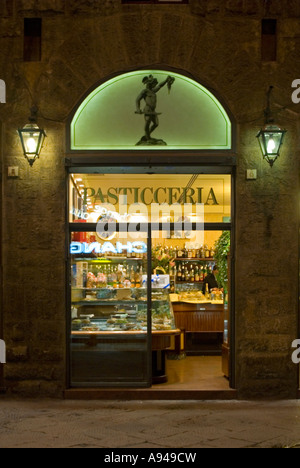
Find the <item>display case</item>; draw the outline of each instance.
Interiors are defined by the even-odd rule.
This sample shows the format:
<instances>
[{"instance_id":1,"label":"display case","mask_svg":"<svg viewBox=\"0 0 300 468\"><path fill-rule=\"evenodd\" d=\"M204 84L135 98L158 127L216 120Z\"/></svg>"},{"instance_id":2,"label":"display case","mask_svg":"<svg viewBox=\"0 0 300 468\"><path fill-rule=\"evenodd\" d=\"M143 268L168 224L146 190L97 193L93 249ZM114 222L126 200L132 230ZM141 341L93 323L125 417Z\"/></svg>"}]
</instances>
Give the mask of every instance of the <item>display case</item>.
<instances>
[{"instance_id":1,"label":"display case","mask_svg":"<svg viewBox=\"0 0 300 468\"><path fill-rule=\"evenodd\" d=\"M72 334L76 335L94 332L98 333L127 332L147 332L147 275L144 274L146 267L144 259L112 258L107 257L103 260L89 259L74 259L73 263L72 292L71 302L72 306ZM159 277L155 277L156 283L151 296L152 310L152 331L168 331L176 329L172 307L169 298L169 288L160 288Z\"/></svg>"},{"instance_id":2,"label":"display case","mask_svg":"<svg viewBox=\"0 0 300 468\"><path fill-rule=\"evenodd\" d=\"M150 385L158 375L166 377L164 364L159 370L157 366L162 360L157 358L157 353L163 353L170 344L170 337L180 332L175 326L174 314L169 297L169 277L152 276L152 294L148 297L147 264L146 254L136 257L118 256L72 256L71 270L71 381L76 385L124 385L128 386L142 382L146 385L147 381L146 375L149 362L149 339L151 348L153 366ZM147 320L151 311L151 321ZM151 331L148 325L151 322Z\"/></svg>"}]
</instances>

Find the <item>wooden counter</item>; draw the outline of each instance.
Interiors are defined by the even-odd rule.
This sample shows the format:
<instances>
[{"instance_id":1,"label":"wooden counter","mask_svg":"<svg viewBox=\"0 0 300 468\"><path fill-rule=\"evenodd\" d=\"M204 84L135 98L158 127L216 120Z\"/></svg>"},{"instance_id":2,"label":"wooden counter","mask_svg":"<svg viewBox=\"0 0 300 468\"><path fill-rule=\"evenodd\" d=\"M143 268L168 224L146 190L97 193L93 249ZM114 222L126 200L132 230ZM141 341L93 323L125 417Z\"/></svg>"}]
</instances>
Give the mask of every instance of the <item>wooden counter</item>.
<instances>
[{"instance_id":1,"label":"wooden counter","mask_svg":"<svg viewBox=\"0 0 300 468\"><path fill-rule=\"evenodd\" d=\"M198 303L192 303L178 302L172 304L174 313L176 327L184 330L188 333L224 333L224 304Z\"/></svg>"},{"instance_id":2,"label":"wooden counter","mask_svg":"<svg viewBox=\"0 0 300 468\"><path fill-rule=\"evenodd\" d=\"M224 320L225 316L224 309L224 304L216 303L212 303L172 302L176 327L184 330L186 339L186 355L221 355L224 330Z\"/></svg>"}]
</instances>

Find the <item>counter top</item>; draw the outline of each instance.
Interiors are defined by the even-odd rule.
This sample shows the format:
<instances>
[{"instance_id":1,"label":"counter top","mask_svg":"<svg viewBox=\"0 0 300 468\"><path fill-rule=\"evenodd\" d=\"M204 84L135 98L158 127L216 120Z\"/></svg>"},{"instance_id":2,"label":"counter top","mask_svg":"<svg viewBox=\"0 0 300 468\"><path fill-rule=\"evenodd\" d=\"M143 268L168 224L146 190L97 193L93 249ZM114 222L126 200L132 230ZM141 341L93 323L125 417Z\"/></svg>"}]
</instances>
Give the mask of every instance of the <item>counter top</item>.
<instances>
[{"instance_id":1,"label":"counter top","mask_svg":"<svg viewBox=\"0 0 300 468\"><path fill-rule=\"evenodd\" d=\"M73 331L71 332L72 336L93 336L114 335L112 336L121 335L147 335L147 331L140 331L136 330L126 331L118 330L120 331ZM154 330L150 333L153 335L166 335L170 336L177 335L181 333L181 329L173 329L171 330Z\"/></svg>"},{"instance_id":2,"label":"counter top","mask_svg":"<svg viewBox=\"0 0 300 468\"><path fill-rule=\"evenodd\" d=\"M190 300L182 300L180 301L175 301L177 302L191 304L199 304L203 305L207 304L218 305L224 305L224 302L221 300L210 301ZM174 301L173 303L175 303Z\"/></svg>"}]
</instances>

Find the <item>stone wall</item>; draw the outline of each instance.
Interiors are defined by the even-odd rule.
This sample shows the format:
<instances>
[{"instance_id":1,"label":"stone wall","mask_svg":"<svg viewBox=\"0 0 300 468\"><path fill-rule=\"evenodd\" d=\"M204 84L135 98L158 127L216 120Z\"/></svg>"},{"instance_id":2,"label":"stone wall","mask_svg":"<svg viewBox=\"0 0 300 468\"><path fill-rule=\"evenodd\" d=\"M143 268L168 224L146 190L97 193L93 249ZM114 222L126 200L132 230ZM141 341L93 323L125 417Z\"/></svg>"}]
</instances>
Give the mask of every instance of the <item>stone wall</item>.
<instances>
[{"instance_id":1,"label":"stone wall","mask_svg":"<svg viewBox=\"0 0 300 468\"><path fill-rule=\"evenodd\" d=\"M4 337L8 345L9 364L5 367L6 382L11 391L23 394L41 394L61 396L65 384L66 360L65 315L65 177L64 162L66 121L73 107L93 85L111 75L143 67L166 66L188 74L219 94L232 112L237 122L236 243L236 379L240 397L295 397L297 386L297 367L291 363L291 343L297 336L298 314L298 252L299 154L298 127L300 107L291 103L291 82L298 77L300 54L300 6L299 1L191 0L189 5L122 5L120 0L6 0L0 4L0 77L7 83L7 105L0 105L0 118L4 127L3 190L4 229L3 234L3 293ZM262 160L255 137L262 124L266 93L270 85L274 86L273 103L278 121L289 131L281 157L272 169ZM39 106L41 125L46 129L47 137L41 158L30 168L21 154L16 129L26 123L32 103ZM42 16L43 22L42 62L37 63L23 63L23 17ZM261 63L260 22L263 16L279 18L278 61L274 63ZM20 166L20 179L7 178L7 165ZM245 181L246 168L258 168L258 181Z\"/></svg>"}]
</instances>

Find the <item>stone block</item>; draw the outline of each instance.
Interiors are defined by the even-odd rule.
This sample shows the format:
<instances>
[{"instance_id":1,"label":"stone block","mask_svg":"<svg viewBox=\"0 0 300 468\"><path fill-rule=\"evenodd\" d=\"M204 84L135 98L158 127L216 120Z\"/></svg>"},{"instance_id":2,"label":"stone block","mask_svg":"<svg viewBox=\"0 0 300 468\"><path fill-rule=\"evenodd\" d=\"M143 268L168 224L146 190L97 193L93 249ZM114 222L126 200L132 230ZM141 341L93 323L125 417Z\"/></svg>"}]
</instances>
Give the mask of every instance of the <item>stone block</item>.
<instances>
[{"instance_id":1,"label":"stone block","mask_svg":"<svg viewBox=\"0 0 300 468\"><path fill-rule=\"evenodd\" d=\"M69 5L69 9L71 14L82 15L87 15L91 16L99 14L103 15L111 15L117 13L121 10L121 1L111 0L101 0L96 2L93 0L68 0Z\"/></svg>"},{"instance_id":2,"label":"stone block","mask_svg":"<svg viewBox=\"0 0 300 468\"><path fill-rule=\"evenodd\" d=\"M15 346L13 347L7 347L7 360L8 362L12 362L27 361L29 356L28 355L28 346Z\"/></svg>"},{"instance_id":3,"label":"stone block","mask_svg":"<svg viewBox=\"0 0 300 468\"><path fill-rule=\"evenodd\" d=\"M5 380L9 382L30 381L38 381L42 380L46 382L57 381L64 382L65 371L62 363L56 363L48 361L43 363L30 361L28 360L27 362L23 361L15 362L6 364L5 369Z\"/></svg>"},{"instance_id":4,"label":"stone block","mask_svg":"<svg viewBox=\"0 0 300 468\"><path fill-rule=\"evenodd\" d=\"M11 17L13 14L13 1L11 0L2 0L0 4L0 17Z\"/></svg>"},{"instance_id":5,"label":"stone block","mask_svg":"<svg viewBox=\"0 0 300 468\"><path fill-rule=\"evenodd\" d=\"M66 0L16 0L16 9L19 14L23 14L24 16L30 14L36 14L40 15L41 13L50 15L57 14L64 14L65 12Z\"/></svg>"},{"instance_id":6,"label":"stone block","mask_svg":"<svg viewBox=\"0 0 300 468\"><path fill-rule=\"evenodd\" d=\"M190 0L189 3L192 14L198 15L201 16L205 16L206 14L206 1L194 0Z\"/></svg>"},{"instance_id":7,"label":"stone block","mask_svg":"<svg viewBox=\"0 0 300 468\"><path fill-rule=\"evenodd\" d=\"M244 12L244 1L242 0L227 0L226 3L225 7L225 11L226 13L241 14Z\"/></svg>"},{"instance_id":8,"label":"stone block","mask_svg":"<svg viewBox=\"0 0 300 468\"><path fill-rule=\"evenodd\" d=\"M25 335L23 326L20 324L15 324L13 327L12 331L11 338L13 342L21 342L25 340Z\"/></svg>"},{"instance_id":9,"label":"stone block","mask_svg":"<svg viewBox=\"0 0 300 468\"><path fill-rule=\"evenodd\" d=\"M274 399L279 400L293 399L297 399L296 380L296 374L293 379L285 380L280 379L267 381L264 379L259 381L250 379L246 382L239 384L239 399L250 400L254 399L257 400L261 399L262 400Z\"/></svg>"},{"instance_id":10,"label":"stone block","mask_svg":"<svg viewBox=\"0 0 300 468\"><path fill-rule=\"evenodd\" d=\"M18 395L22 397L39 398L45 397L52 398L63 398L63 386L58 382L46 382L42 380L37 381L25 380L18 382L8 382L8 394Z\"/></svg>"},{"instance_id":11,"label":"stone block","mask_svg":"<svg viewBox=\"0 0 300 468\"><path fill-rule=\"evenodd\" d=\"M220 13L224 4L224 2L220 2L219 0L207 0L206 5L206 10L207 14L216 13Z\"/></svg>"}]
</instances>

